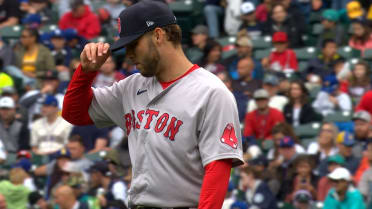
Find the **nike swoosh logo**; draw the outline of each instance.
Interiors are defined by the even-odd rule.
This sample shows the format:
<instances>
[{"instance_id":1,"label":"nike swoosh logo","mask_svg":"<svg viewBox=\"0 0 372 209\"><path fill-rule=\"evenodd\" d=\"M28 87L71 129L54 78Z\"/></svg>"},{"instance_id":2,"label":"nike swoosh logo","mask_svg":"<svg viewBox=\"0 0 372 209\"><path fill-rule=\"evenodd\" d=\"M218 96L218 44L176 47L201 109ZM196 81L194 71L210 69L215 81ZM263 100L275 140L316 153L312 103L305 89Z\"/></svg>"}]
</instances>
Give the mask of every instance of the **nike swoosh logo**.
<instances>
[{"instance_id":1,"label":"nike swoosh logo","mask_svg":"<svg viewBox=\"0 0 372 209\"><path fill-rule=\"evenodd\" d=\"M137 95L139 95L145 92L147 92L147 90L140 90L140 88L137 92Z\"/></svg>"}]
</instances>

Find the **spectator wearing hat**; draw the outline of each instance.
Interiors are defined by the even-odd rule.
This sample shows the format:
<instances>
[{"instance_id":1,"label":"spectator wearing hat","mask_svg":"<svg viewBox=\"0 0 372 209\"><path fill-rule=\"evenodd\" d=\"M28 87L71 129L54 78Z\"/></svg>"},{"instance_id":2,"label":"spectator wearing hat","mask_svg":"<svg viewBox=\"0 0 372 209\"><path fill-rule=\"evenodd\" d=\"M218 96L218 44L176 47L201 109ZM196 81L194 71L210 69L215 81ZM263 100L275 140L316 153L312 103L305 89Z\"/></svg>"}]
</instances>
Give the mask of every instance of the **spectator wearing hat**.
<instances>
[{"instance_id":1,"label":"spectator wearing hat","mask_svg":"<svg viewBox=\"0 0 372 209\"><path fill-rule=\"evenodd\" d=\"M42 196L38 191L34 191L36 192L31 192L28 197L28 201L30 206L34 208L45 209L51 209L53 208L52 205L48 204L48 203Z\"/></svg>"},{"instance_id":2,"label":"spectator wearing hat","mask_svg":"<svg viewBox=\"0 0 372 209\"><path fill-rule=\"evenodd\" d=\"M8 153L15 153L23 149L30 149L29 142L29 132L27 124L23 123L20 121L16 120L16 105L14 101L11 97L1 97L0 100L0 139L4 145L5 149Z\"/></svg>"},{"instance_id":3,"label":"spectator wearing hat","mask_svg":"<svg viewBox=\"0 0 372 209\"><path fill-rule=\"evenodd\" d=\"M277 72L292 73L298 70L298 66L297 59L296 55L293 50L289 49L288 48L288 37L287 33L283 32L275 32L272 37L272 41L274 46L274 50L270 53L269 57L263 59L262 62L262 66L266 69L271 70Z\"/></svg>"},{"instance_id":4,"label":"spectator wearing hat","mask_svg":"<svg viewBox=\"0 0 372 209\"><path fill-rule=\"evenodd\" d=\"M64 147L67 142L70 133L72 128L72 125L65 121L58 113L58 102L56 98L52 95L48 95L45 99L42 106L41 111L43 117L37 120L31 124L31 145L32 149L36 154L43 155L47 155L52 153Z\"/></svg>"},{"instance_id":5,"label":"spectator wearing hat","mask_svg":"<svg viewBox=\"0 0 372 209\"><path fill-rule=\"evenodd\" d=\"M50 35L51 52L54 58L56 66L56 69L60 72L69 72L69 71L68 67L72 58L72 56L69 48L66 43L65 35L63 31L59 29L52 31ZM70 76L71 75L68 75L68 81Z\"/></svg>"},{"instance_id":6,"label":"spectator wearing hat","mask_svg":"<svg viewBox=\"0 0 372 209\"><path fill-rule=\"evenodd\" d=\"M240 59L246 58L248 57L253 59L254 63L254 69L252 73L253 78L258 80L262 80L263 74L263 72L261 64L259 60L254 59L252 55L253 45L252 41L246 33L242 33L238 35L238 36L235 43L235 47L237 51L236 55L234 55L222 61L222 63L226 68L228 70L230 77L234 80L238 80L239 76L237 70L237 65Z\"/></svg>"},{"instance_id":7,"label":"spectator wearing hat","mask_svg":"<svg viewBox=\"0 0 372 209\"><path fill-rule=\"evenodd\" d=\"M113 178L108 166L108 163L104 161L98 161L93 165L89 168L88 172L90 173L90 182L89 182L91 189L96 190L100 188L100 187L104 189L104 195L98 195L99 200L101 208L111 208L109 207L125 208L127 188L126 184L122 180Z\"/></svg>"},{"instance_id":8,"label":"spectator wearing hat","mask_svg":"<svg viewBox=\"0 0 372 209\"><path fill-rule=\"evenodd\" d=\"M32 164L30 160L30 159L25 158L21 158L16 160L18 161L13 165L12 164L12 168L22 168L25 173L24 174L24 178L23 185L29 189L31 191L36 191L37 189L37 188L31 175L30 175Z\"/></svg>"},{"instance_id":9,"label":"spectator wearing hat","mask_svg":"<svg viewBox=\"0 0 372 209\"><path fill-rule=\"evenodd\" d=\"M330 179L326 176L328 173L332 173L336 168L343 167L345 162L344 158L340 155L338 154L327 157L327 160L322 161L321 166L326 167L327 171L328 172L323 175L319 175L323 177L321 177L316 188L317 188L317 194L316 196L318 201L324 201L328 192L332 187L332 185Z\"/></svg>"},{"instance_id":10,"label":"spectator wearing hat","mask_svg":"<svg viewBox=\"0 0 372 209\"><path fill-rule=\"evenodd\" d=\"M249 166L244 168L240 171L240 183L243 188L243 190L245 193L245 199L248 204L248 208L273 209L277 209L276 199L275 197L268 186L265 182L260 180L259 177L260 174L253 169L253 168Z\"/></svg>"},{"instance_id":11,"label":"spectator wearing hat","mask_svg":"<svg viewBox=\"0 0 372 209\"><path fill-rule=\"evenodd\" d=\"M308 146L307 153L311 155L315 155L317 160L315 161L320 162L324 160L329 156L330 156L334 155L338 153L338 148L335 143L336 138L338 134L338 129L335 124L334 124L330 122L325 122L321 125L317 139L317 141L313 142Z\"/></svg>"},{"instance_id":12,"label":"spectator wearing hat","mask_svg":"<svg viewBox=\"0 0 372 209\"><path fill-rule=\"evenodd\" d=\"M4 97L11 97L14 101L16 105L16 119L24 123L24 124L28 124L28 109L20 105L19 100L19 95L17 91L14 87L8 86L10 87L5 87L2 89L1 96Z\"/></svg>"},{"instance_id":13,"label":"spectator wearing hat","mask_svg":"<svg viewBox=\"0 0 372 209\"><path fill-rule=\"evenodd\" d=\"M337 45L342 46L346 44L346 33L344 29L344 26L338 23L339 19L339 15L337 11L332 9L328 9L323 11L322 15L322 19L321 23L323 27L321 34L319 34L318 38L318 42L317 46L320 48L324 40L330 39L334 39Z\"/></svg>"},{"instance_id":14,"label":"spectator wearing hat","mask_svg":"<svg viewBox=\"0 0 372 209\"><path fill-rule=\"evenodd\" d=\"M20 8L20 6L19 1L7 0L3 0L5 1L1 1L0 6L0 15L1 13L0 20L0 28L2 28L8 26L12 26L16 25L20 23L20 19L22 15Z\"/></svg>"},{"instance_id":15,"label":"spectator wearing hat","mask_svg":"<svg viewBox=\"0 0 372 209\"><path fill-rule=\"evenodd\" d=\"M317 95L315 100L312 105L315 110L320 113L324 116L326 116L329 114L335 113L337 111L351 111L352 109L352 102L350 96L339 89L339 83L335 76L329 75L331 76L326 76L323 80L323 85L322 89Z\"/></svg>"},{"instance_id":16,"label":"spectator wearing hat","mask_svg":"<svg viewBox=\"0 0 372 209\"><path fill-rule=\"evenodd\" d=\"M98 36L101 31L101 27L100 24L98 17L90 10L89 6L85 4L83 0L73 0L71 3L71 11L63 15L59 22L59 28L63 30L66 29L71 28L76 29L79 35L89 40L94 38Z\"/></svg>"},{"instance_id":17,"label":"spectator wearing hat","mask_svg":"<svg viewBox=\"0 0 372 209\"><path fill-rule=\"evenodd\" d=\"M279 87L279 81L278 77L274 74L266 74L263 80L263 89L265 89L269 94L269 107L274 108L282 112L284 107L288 102L288 98L284 96L280 95L278 95ZM255 110L257 106L254 100L250 100L247 107L247 111L248 113Z\"/></svg>"},{"instance_id":18,"label":"spectator wearing hat","mask_svg":"<svg viewBox=\"0 0 372 209\"><path fill-rule=\"evenodd\" d=\"M240 27L239 26L239 31L244 30L246 31L250 38L251 37L252 39L256 39L260 37L262 33L262 26L258 21L257 23L256 16L255 7L253 3L248 1L249 2L245 2L240 6L242 23Z\"/></svg>"},{"instance_id":19,"label":"spectator wearing hat","mask_svg":"<svg viewBox=\"0 0 372 209\"><path fill-rule=\"evenodd\" d=\"M115 61L113 56L109 56L106 61L101 67L99 70L99 72L95 79L95 80L93 83L93 87L100 88L98 87L103 87L107 86L108 87L113 85L114 83L124 79L125 77L123 74L116 70L116 66Z\"/></svg>"},{"instance_id":20,"label":"spectator wearing hat","mask_svg":"<svg viewBox=\"0 0 372 209\"><path fill-rule=\"evenodd\" d=\"M349 46L353 48L361 51L362 57L367 49L372 49L372 34L367 23L364 19L355 19L357 20L353 20L351 25L353 33L350 39L349 40Z\"/></svg>"},{"instance_id":21,"label":"spectator wearing hat","mask_svg":"<svg viewBox=\"0 0 372 209\"><path fill-rule=\"evenodd\" d=\"M323 208L326 209L349 208L358 209L365 209L366 207L364 203L362 195L358 189L354 188L351 182L351 175L349 171L345 168L341 167L342 168L337 168L331 173L328 176L332 183L333 187L329 192L324 202Z\"/></svg>"},{"instance_id":22,"label":"spectator wearing hat","mask_svg":"<svg viewBox=\"0 0 372 209\"><path fill-rule=\"evenodd\" d=\"M350 20L354 20L359 18L363 18L364 14L363 8L362 7L359 1L354 0L352 1L348 1L350 2L346 4L346 7L347 14ZM344 8L346 8L345 7L341 7Z\"/></svg>"},{"instance_id":23,"label":"spectator wearing hat","mask_svg":"<svg viewBox=\"0 0 372 209\"><path fill-rule=\"evenodd\" d=\"M208 38L209 38L208 33L208 27L204 25L197 25L192 29L191 33L192 47L186 49L185 53L188 58L194 63L199 61L202 59L205 46L206 46Z\"/></svg>"},{"instance_id":24,"label":"spectator wearing hat","mask_svg":"<svg viewBox=\"0 0 372 209\"><path fill-rule=\"evenodd\" d=\"M222 46L216 41L211 39L207 40L207 41L203 51L203 56L199 64L202 67L206 70L214 74L216 74L222 71L225 71L225 67L221 64Z\"/></svg>"},{"instance_id":25,"label":"spectator wearing hat","mask_svg":"<svg viewBox=\"0 0 372 209\"><path fill-rule=\"evenodd\" d=\"M289 102L284 107L283 113L285 117L287 123L288 123L295 127L301 125L306 124L311 122L322 121L322 116L316 112L311 105L309 98L309 93L303 82L298 81L294 81L290 83L289 96Z\"/></svg>"},{"instance_id":26,"label":"spectator wearing hat","mask_svg":"<svg viewBox=\"0 0 372 209\"><path fill-rule=\"evenodd\" d=\"M354 137L351 133L347 132L342 132L340 133L339 133L336 139L336 143L338 147L339 151L339 153L345 160L345 162L344 167L348 169L352 175L353 174L354 174L358 168L361 158L353 156L352 149L355 143L355 141Z\"/></svg>"},{"instance_id":27,"label":"spectator wearing hat","mask_svg":"<svg viewBox=\"0 0 372 209\"><path fill-rule=\"evenodd\" d=\"M8 209L5 197L3 196L5 195L0 194L0 209Z\"/></svg>"},{"instance_id":28,"label":"spectator wearing hat","mask_svg":"<svg viewBox=\"0 0 372 209\"><path fill-rule=\"evenodd\" d=\"M370 138L371 124L371 116L367 111L361 110L354 113L352 118L354 123L354 130L355 144L353 147L353 155L357 157L363 157L362 155L363 151L365 151L367 143Z\"/></svg>"},{"instance_id":29,"label":"spectator wearing hat","mask_svg":"<svg viewBox=\"0 0 372 209\"><path fill-rule=\"evenodd\" d=\"M57 187L55 191L53 192L54 202L57 204L54 206L59 206L59 208L64 209L89 209L89 206L86 204L78 201L76 196L73 191L73 190L70 186L66 185L62 185L58 187Z\"/></svg>"},{"instance_id":30,"label":"spectator wearing hat","mask_svg":"<svg viewBox=\"0 0 372 209\"><path fill-rule=\"evenodd\" d=\"M237 0L227 0L226 3L225 11L224 12L224 22L223 27L224 25L224 30L229 36L233 36L237 35L240 26L242 22L242 21L240 18L241 12L240 7L243 2L241 0L235 1Z\"/></svg>"},{"instance_id":31,"label":"spectator wearing hat","mask_svg":"<svg viewBox=\"0 0 372 209\"><path fill-rule=\"evenodd\" d=\"M309 191L305 190L298 190L293 196L293 205L294 209L313 209L314 207L313 197Z\"/></svg>"},{"instance_id":32,"label":"spectator wearing hat","mask_svg":"<svg viewBox=\"0 0 372 209\"><path fill-rule=\"evenodd\" d=\"M305 31L305 24L303 20L302 15L291 15L287 9L284 5L279 3L280 4L275 4L272 8L271 14L271 18L263 26L263 34L272 36L276 32L280 32L278 31L284 32L289 35L288 40L289 40L288 44L290 48L297 48L303 46L302 36Z\"/></svg>"},{"instance_id":33,"label":"spectator wearing hat","mask_svg":"<svg viewBox=\"0 0 372 209\"><path fill-rule=\"evenodd\" d=\"M284 121L284 117L280 111L274 108L269 107L268 102L269 104L269 93L263 89L259 89L254 92L253 97L255 101L258 109L246 114L245 119L244 132L243 136L259 140L266 140L272 138L271 133L272 127L276 124L280 122Z\"/></svg>"}]
</instances>

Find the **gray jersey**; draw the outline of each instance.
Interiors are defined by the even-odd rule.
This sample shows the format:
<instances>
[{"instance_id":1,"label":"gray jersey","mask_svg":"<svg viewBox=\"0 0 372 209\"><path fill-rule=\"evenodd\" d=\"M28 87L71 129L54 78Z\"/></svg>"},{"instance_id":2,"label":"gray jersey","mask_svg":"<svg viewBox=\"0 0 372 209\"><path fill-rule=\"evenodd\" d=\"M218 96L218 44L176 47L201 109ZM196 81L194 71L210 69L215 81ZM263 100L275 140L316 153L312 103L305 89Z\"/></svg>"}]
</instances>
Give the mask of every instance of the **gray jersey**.
<instances>
[{"instance_id":1,"label":"gray jersey","mask_svg":"<svg viewBox=\"0 0 372 209\"><path fill-rule=\"evenodd\" d=\"M197 207L204 173L204 166L213 161L228 158L233 159L233 166L242 164L242 150L240 129L236 103L233 96L225 86L217 77L203 69L199 68L193 71L164 90L155 77L145 78L139 74L135 74L109 87L94 89L94 97L89 110L90 116L98 127L103 127L113 125L118 125L125 131L129 139L129 148L132 164L133 174L131 186L129 193L129 204L159 207Z\"/></svg>"}]
</instances>

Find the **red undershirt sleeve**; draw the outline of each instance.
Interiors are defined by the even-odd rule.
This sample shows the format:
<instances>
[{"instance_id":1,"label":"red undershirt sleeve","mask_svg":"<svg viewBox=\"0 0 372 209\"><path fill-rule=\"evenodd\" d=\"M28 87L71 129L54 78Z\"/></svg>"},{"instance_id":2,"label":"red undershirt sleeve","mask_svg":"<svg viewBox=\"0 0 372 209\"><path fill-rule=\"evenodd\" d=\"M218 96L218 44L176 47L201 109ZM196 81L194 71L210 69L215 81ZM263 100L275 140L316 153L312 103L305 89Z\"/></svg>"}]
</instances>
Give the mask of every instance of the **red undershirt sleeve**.
<instances>
[{"instance_id":1,"label":"red undershirt sleeve","mask_svg":"<svg viewBox=\"0 0 372 209\"><path fill-rule=\"evenodd\" d=\"M208 164L205 168L205 173L202 186L200 195L200 199L198 209L221 209L225 196L227 191L231 168L232 168L232 159L225 159L221 160L214 161Z\"/></svg>"},{"instance_id":2,"label":"red undershirt sleeve","mask_svg":"<svg viewBox=\"0 0 372 209\"><path fill-rule=\"evenodd\" d=\"M62 112L62 117L67 121L75 125L89 125L94 124L92 120L89 115L88 111L93 98L93 91L91 87L94 80L98 72L90 72L86 73L82 71L80 64L74 73L64 97Z\"/></svg>"}]
</instances>

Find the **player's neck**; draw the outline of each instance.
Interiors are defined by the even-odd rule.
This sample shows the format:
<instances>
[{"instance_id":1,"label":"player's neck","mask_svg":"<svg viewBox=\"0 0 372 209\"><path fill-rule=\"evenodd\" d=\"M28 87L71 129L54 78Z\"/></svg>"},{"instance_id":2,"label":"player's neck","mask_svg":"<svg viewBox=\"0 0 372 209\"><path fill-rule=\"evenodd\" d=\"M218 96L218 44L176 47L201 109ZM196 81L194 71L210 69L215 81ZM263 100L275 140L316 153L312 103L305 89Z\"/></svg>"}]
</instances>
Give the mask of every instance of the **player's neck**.
<instances>
[{"instance_id":1,"label":"player's neck","mask_svg":"<svg viewBox=\"0 0 372 209\"><path fill-rule=\"evenodd\" d=\"M170 50L169 50L164 54L163 58L159 64L160 64L160 70L158 75L156 75L158 81L163 82L167 82L172 81L178 78L187 72L193 65L186 57L183 52L181 48L174 48Z\"/></svg>"}]
</instances>

